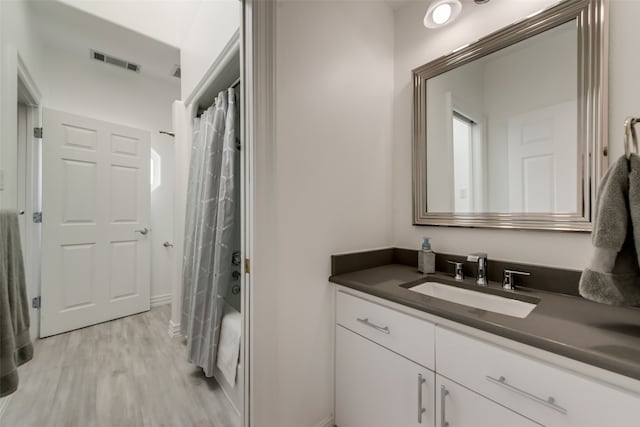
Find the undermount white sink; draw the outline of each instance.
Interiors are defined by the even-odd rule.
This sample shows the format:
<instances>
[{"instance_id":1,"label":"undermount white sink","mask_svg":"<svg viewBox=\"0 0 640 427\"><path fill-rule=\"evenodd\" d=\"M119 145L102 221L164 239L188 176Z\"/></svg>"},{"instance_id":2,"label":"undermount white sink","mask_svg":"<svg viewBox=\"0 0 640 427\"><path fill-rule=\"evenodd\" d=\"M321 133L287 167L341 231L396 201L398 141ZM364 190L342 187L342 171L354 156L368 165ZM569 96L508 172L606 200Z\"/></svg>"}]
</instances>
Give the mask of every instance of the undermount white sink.
<instances>
[{"instance_id":1,"label":"undermount white sink","mask_svg":"<svg viewBox=\"0 0 640 427\"><path fill-rule=\"evenodd\" d=\"M410 291L416 292L436 298L488 311L519 318L526 318L536 306L535 304L500 296L457 287L436 282L427 282L422 284L409 288Z\"/></svg>"}]
</instances>

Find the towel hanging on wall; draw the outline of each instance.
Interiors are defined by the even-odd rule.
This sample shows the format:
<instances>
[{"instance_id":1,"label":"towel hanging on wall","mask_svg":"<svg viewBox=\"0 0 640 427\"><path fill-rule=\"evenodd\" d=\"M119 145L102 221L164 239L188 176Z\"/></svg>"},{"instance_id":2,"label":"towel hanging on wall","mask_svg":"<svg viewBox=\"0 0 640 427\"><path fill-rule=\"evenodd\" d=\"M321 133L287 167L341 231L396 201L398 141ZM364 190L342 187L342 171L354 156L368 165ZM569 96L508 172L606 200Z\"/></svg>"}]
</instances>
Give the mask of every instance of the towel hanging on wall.
<instances>
[{"instance_id":1,"label":"towel hanging on wall","mask_svg":"<svg viewBox=\"0 0 640 427\"><path fill-rule=\"evenodd\" d=\"M33 355L33 347L30 339L29 330L30 324L23 259L18 219L18 213L13 211L0 210L0 398L15 392L19 383L17 367L32 359Z\"/></svg>"},{"instance_id":2,"label":"towel hanging on wall","mask_svg":"<svg viewBox=\"0 0 640 427\"><path fill-rule=\"evenodd\" d=\"M601 181L598 192L592 238L594 249L589 268L585 269L580 280L579 291L582 296L593 301L614 305L640 305L640 157L631 150L638 151L638 143L634 126L640 119L628 118L625 122L625 138L624 143L625 155L620 157L609 169Z\"/></svg>"}]
</instances>

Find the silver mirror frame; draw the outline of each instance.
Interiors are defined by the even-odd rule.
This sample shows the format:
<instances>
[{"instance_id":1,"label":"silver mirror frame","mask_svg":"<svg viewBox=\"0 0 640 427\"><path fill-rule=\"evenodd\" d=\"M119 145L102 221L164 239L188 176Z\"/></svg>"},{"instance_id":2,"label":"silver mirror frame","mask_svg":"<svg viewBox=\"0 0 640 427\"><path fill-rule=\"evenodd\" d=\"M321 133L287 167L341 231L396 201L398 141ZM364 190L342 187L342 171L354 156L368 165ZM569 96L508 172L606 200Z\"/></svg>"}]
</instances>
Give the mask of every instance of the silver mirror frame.
<instances>
[{"instance_id":1,"label":"silver mirror frame","mask_svg":"<svg viewBox=\"0 0 640 427\"><path fill-rule=\"evenodd\" d=\"M592 228L592 206L599 181L608 166L607 119L608 55L608 30L607 26L608 4L605 0L567 0L539 12L413 70L414 115L413 120L413 224L468 227L576 231L589 232ZM567 22L577 19L578 51L578 117L579 175L579 212L539 214L515 213L430 213L427 206L426 159L426 80Z\"/></svg>"}]
</instances>

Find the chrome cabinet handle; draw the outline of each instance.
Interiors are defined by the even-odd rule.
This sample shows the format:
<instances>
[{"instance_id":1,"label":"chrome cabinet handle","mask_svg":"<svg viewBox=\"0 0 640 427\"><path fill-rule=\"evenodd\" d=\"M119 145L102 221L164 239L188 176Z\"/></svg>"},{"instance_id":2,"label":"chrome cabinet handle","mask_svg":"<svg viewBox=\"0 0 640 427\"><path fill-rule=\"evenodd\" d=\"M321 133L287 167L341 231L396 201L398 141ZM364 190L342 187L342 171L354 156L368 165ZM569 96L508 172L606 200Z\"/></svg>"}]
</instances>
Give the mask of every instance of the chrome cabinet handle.
<instances>
[{"instance_id":1,"label":"chrome cabinet handle","mask_svg":"<svg viewBox=\"0 0 640 427\"><path fill-rule=\"evenodd\" d=\"M373 323L368 320L368 318L357 318L356 320L361 323L362 323L379 331L386 334L390 334L390 330L389 330L388 326L382 327Z\"/></svg>"},{"instance_id":2,"label":"chrome cabinet handle","mask_svg":"<svg viewBox=\"0 0 640 427\"><path fill-rule=\"evenodd\" d=\"M567 410L564 408L556 404L554 398L550 397L545 400L526 391L518 388L508 383L505 377L501 376L497 379L490 376L486 376L487 380L495 384L503 387L509 390L536 402L559 412L565 415L567 414Z\"/></svg>"},{"instance_id":3,"label":"chrome cabinet handle","mask_svg":"<svg viewBox=\"0 0 640 427\"><path fill-rule=\"evenodd\" d=\"M422 425L422 415L426 412L426 408L423 407L422 397L423 391L423 384L426 383L426 379L423 378L422 374L418 374L418 423Z\"/></svg>"},{"instance_id":4,"label":"chrome cabinet handle","mask_svg":"<svg viewBox=\"0 0 640 427\"><path fill-rule=\"evenodd\" d=\"M142 235L147 235L151 230L145 227L144 229L140 230L134 230L134 232L139 233Z\"/></svg>"},{"instance_id":5,"label":"chrome cabinet handle","mask_svg":"<svg viewBox=\"0 0 640 427\"><path fill-rule=\"evenodd\" d=\"M441 387L441 414L440 427L449 427L449 423L446 420L446 398L449 394L449 392L443 384Z\"/></svg>"},{"instance_id":6,"label":"chrome cabinet handle","mask_svg":"<svg viewBox=\"0 0 640 427\"><path fill-rule=\"evenodd\" d=\"M169 247L173 248L174 246L171 242L167 241L163 243L163 246L166 248L171 248Z\"/></svg>"}]
</instances>

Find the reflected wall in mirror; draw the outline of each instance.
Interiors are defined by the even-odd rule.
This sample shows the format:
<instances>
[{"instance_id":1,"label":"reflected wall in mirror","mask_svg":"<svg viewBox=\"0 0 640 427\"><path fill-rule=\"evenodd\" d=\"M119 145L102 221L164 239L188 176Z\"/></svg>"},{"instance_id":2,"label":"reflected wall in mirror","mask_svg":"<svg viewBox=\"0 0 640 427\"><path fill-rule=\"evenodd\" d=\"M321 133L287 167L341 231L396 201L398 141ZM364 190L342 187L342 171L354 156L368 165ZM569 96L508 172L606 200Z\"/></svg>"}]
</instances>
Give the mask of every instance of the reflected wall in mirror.
<instances>
[{"instance_id":1,"label":"reflected wall in mirror","mask_svg":"<svg viewBox=\"0 0 640 427\"><path fill-rule=\"evenodd\" d=\"M577 141L577 47L576 24L574 20L560 26L427 80L427 183L435 183L427 188L427 208L431 212L578 212L577 166L579 153Z\"/></svg>"},{"instance_id":2,"label":"reflected wall in mirror","mask_svg":"<svg viewBox=\"0 0 640 427\"><path fill-rule=\"evenodd\" d=\"M607 161L603 153L604 115L606 60L603 42L604 6L601 1L580 0L565 2L495 33L439 59L414 70L414 224L577 230L590 231L592 189Z\"/></svg>"}]
</instances>

